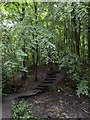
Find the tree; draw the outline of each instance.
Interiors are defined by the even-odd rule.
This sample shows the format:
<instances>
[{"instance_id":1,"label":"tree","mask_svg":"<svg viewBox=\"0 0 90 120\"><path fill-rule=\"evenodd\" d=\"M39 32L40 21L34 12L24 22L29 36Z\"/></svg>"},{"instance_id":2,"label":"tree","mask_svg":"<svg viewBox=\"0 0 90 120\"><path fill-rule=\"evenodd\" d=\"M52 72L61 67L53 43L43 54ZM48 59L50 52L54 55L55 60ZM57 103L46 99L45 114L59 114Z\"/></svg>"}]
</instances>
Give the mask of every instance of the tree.
<instances>
[{"instance_id":1,"label":"tree","mask_svg":"<svg viewBox=\"0 0 90 120\"><path fill-rule=\"evenodd\" d=\"M72 16L72 23L73 23L73 27L74 27L73 32L74 32L74 38L76 43L76 52L78 56L80 57L80 49L79 46L80 46L80 21L78 17L78 21L79 21L79 28L77 26L76 6L78 5L75 2L72 3L72 12L71 12L71 16ZM78 29L77 28L78 28ZM79 30L78 30L79 29Z\"/></svg>"},{"instance_id":2,"label":"tree","mask_svg":"<svg viewBox=\"0 0 90 120\"><path fill-rule=\"evenodd\" d=\"M35 50L36 54L36 60L35 67L36 67L35 70L36 68L35 75L35 80L36 82L38 78L37 77L37 72L38 60L39 59L38 56L39 58L38 51L38 46L37 33L37 9L38 5L37 2L34 2L34 6L35 16L35 26L36 24L35 30L36 34L35 32L36 35L34 35L36 40L35 43L36 41L36 46Z\"/></svg>"},{"instance_id":3,"label":"tree","mask_svg":"<svg viewBox=\"0 0 90 120\"><path fill-rule=\"evenodd\" d=\"M23 37L24 35L24 31L22 31L21 35L23 42L23 44L22 49L25 54L26 52L25 46L26 48L25 43L25 38ZM25 5L22 5L22 9L21 14L20 22L22 22L24 18L25 14ZM27 79L27 74L25 70L22 74L22 79L23 81L26 77ZM26 57L24 57L23 62L23 68L26 68Z\"/></svg>"},{"instance_id":4,"label":"tree","mask_svg":"<svg viewBox=\"0 0 90 120\"><path fill-rule=\"evenodd\" d=\"M90 62L90 2L88 2L88 9L87 7L88 15L88 54L89 64Z\"/></svg>"}]
</instances>

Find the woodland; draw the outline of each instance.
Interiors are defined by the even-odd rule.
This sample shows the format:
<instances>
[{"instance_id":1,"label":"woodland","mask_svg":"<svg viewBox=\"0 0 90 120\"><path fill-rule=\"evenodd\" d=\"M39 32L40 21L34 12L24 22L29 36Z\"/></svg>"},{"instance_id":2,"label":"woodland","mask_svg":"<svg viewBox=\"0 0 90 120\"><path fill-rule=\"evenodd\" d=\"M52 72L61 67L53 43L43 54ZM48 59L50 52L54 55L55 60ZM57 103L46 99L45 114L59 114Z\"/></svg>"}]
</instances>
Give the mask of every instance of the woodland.
<instances>
[{"instance_id":1,"label":"woodland","mask_svg":"<svg viewBox=\"0 0 90 120\"><path fill-rule=\"evenodd\" d=\"M53 118L60 120L64 118L86 118L90 119L90 109L89 105L90 97L90 2L70 2L72 3L66 2L4 2L0 4L1 18L1 36L0 49L2 50L1 54L2 58L2 65L1 63L2 69L2 116L6 118L13 118L13 120L18 120L22 119L29 120L33 119L38 120L53 120Z\"/></svg>"}]
</instances>

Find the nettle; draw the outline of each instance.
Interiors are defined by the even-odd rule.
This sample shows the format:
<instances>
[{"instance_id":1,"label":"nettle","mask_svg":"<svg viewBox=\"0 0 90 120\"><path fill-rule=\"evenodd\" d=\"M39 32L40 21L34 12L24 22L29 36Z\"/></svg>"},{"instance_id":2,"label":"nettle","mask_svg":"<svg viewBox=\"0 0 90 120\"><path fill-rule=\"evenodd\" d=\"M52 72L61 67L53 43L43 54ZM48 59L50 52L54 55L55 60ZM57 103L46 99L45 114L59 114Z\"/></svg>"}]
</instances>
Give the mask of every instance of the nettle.
<instances>
[{"instance_id":1,"label":"nettle","mask_svg":"<svg viewBox=\"0 0 90 120\"><path fill-rule=\"evenodd\" d=\"M86 68L85 70L84 68L84 73L82 75L81 79L79 80L79 84L77 86L77 95L80 96L81 94L84 95L88 95L86 96L90 97L90 85L89 87L90 83L90 69Z\"/></svg>"},{"instance_id":2,"label":"nettle","mask_svg":"<svg viewBox=\"0 0 90 120\"><path fill-rule=\"evenodd\" d=\"M66 73L69 74L71 79L74 80L79 80L80 68L79 59L77 55L67 52L68 53L65 53L60 61L60 69L64 69L65 68L66 69Z\"/></svg>"},{"instance_id":3,"label":"nettle","mask_svg":"<svg viewBox=\"0 0 90 120\"><path fill-rule=\"evenodd\" d=\"M32 118L32 114L29 106L26 102L22 101L21 100L17 106L13 101L12 107L13 115L12 114L13 120L25 119L23 120L30 120Z\"/></svg>"},{"instance_id":4,"label":"nettle","mask_svg":"<svg viewBox=\"0 0 90 120\"><path fill-rule=\"evenodd\" d=\"M62 59L60 61L60 69L64 69L65 70L67 75L69 76L71 80L75 80L77 83L77 90L76 91L78 96L82 95L80 94L90 96L89 91L90 90L88 84L89 86L89 83L90 75L88 74L89 72L88 68L86 71L85 69L85 73L82 73L80 65L80 61L78 56L75 54L73 54L69 52L65 53L64 52Z\"/></svg>"},{"instance_id":5,"label":"nettle","mask_svg":"<svg viewBox=\"0 0 90 120\"><path fill-rule=\"evenodd\" d=\"M88 80L81 80L77 86L77 90L75 91L77 91L77 95L80 97L81 94L86 95L90 97L88 84Z\"/></svg>"}]
</instances>

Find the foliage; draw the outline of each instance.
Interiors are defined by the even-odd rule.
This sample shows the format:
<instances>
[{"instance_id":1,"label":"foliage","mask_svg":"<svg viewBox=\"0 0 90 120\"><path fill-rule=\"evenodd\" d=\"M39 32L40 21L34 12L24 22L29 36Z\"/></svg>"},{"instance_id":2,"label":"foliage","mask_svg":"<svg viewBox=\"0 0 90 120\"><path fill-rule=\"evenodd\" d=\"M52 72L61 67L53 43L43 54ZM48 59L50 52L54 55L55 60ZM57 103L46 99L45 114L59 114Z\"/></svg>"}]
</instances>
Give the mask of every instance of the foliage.
<instances>
[{"instance_id":1,"label":"foliage","mask_svg":"<svg viewBox=\"0 0 90 120\"><path fill-rule=\"evenodd\" d=\"M85 95L83 94L90 96L89 93L88 81L86 80L82 80L82 82L81 80L77 86L77 94L79 97L81 93L82 94Z\"/></svg>"},{"instance_id":2,"label":"foliage","mask_svg":"<svg viewBox=\"0 0 90 120\"><path fill-rule=\"evenodd\" d=\"M30 119L32 116L31 111L28 104L26 102L20 101L18 105L16 105L13 101L12 109L13 111L13 115L12 116L14 120L24 119L27 120L29 119L30 120Z\"/></svg>"},{"instance_id":3,"label":"foliage","mask_svg":"<svg viewBox=\"0 0 90 120\"><path fill-rule=\"evenodd\" d=\"M87 69L83 68L85 69L83 74L82 75L81 79L80 79L78 84L77 85L77 95L79 96L82 95L80 94L85 95L90 97L90 86L89 88L90 82L90 69L86 68Z\"/></svg>"},{"instance_id":4,"label":"foliage","mask_svg":"<svg viewBox=\"0 0 90 120\"><path fill-rule=\"evenodd\" d=\"M77 85L78 90L80 88L78 95L83 92L86 94L88 93L86 92L88 88L83 86L87 86L88 77L89 75L84 74L82 78L81 67L80 69L81 62L85 62L85 66L88 62L88 51L90 48L89 39L87 40L88 36L89 36L87 28L89 28L88 25L89 16L87 8L89 8L89 4L80 2L80 3L57 2L50 3L46 2L47 3L21 2L6 2L1 4L0 5L0 10L2 13L2 43L0 47L2 50L2 75L3 89L6 89L7 84L9 84L9 81L15 77L16 75L22 77L24 73L28 74L28 69L32 66L36 67L36 64L39 65L54 63L60 64L60 68L65 68L66 73L69 75L72 80L76 80L80 83Z\"/></svg>"},{"instance_id":5,"label":"foliage","mask_svg":"<svg viewBox=\"0 0 90 120\"><path fill-rule=\"evenodd\" d=\"M68 74L69 74L71 79L74 80L79 80L80 69L80 65L78 56L75 54L68 52L66 53L65 53L60 61L60 69L65 68L67 73Z\"/></svg>"},{"instance_id":6,"label":"foliage","mask_svg":"<svg viewBox=\"0 0 90 120\"><path fill-rule=\"evenodd\" d=\"M57 86L54 87L49 89L50 92L58 92L58 93L66 91L63 89L65 88L59 87L55 87Z\"/></svg>"},{"instance_id":7,"label":"foliage","mask_svg":"<svg viewBox=\"0 0 90 120\"><path fill-rule=\"evenodd\" d=\"M46 40L45 40L43 45L42 43L42 49L41 47L42 54L42 58L41 58L44 64L48 64L50 62L54 63L57 62L58 58L56 49L55 45L50 42ZM43 47L44 45L44 49Z\"/></svg>"},{"instance_id":8,"label":"foliage","mask_svg":"<svg viewBox=\"0 0 90 120\"><path fill-rule=\"evenodd\" d=\"M66 72L69 76L71 80L75 80L79 83L77 84L77 88L76 92L77 90L77 94L79 97L81 93L82 94L84 95L84 94L88 96L90 96L89 90L90 91L88 84L89 86L89 81L90 77L89 73L90 71L87 69L83 71L86 73L82 73L82 71L80 65L80 61L78 57L77 55L76 57L76 55L69 52L70 53L65 53L60 61L60 69L64 69L65 70L66 68Z\"/></svg>"}]
</instances>

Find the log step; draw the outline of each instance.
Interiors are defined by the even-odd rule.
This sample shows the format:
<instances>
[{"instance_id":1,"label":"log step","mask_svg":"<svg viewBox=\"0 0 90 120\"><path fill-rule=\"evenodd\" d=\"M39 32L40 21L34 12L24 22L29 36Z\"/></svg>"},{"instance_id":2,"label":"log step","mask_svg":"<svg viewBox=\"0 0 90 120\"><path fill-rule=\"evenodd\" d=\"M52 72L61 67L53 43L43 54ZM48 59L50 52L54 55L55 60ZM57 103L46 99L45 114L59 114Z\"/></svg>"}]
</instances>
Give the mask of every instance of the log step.
<instances>
[{"instance_id":1,"label":"log step","mask_svg":"<svg viewBox=\"0 0 90 120\"><path fill-rule=\"evenodd\" d=\"M41 85L38 86L40 87L49 87L46 85L41 84Z\"/></svg>"},{"instance_id":2,"label":"log step","mask_svg":"<svg viewBox=\"0 0 90 120\"><path fill-rule=\"evenodd\" d=\"M38 90L34 88L33 91L36 92L42 92L42 90Z\"/></svg>"},{"instance_id":3,"label":"log step","mask_svg":"<svg viewBox=\"0 0 90 120\"><path fill-rule=\"evenodd\" d=\"M45 86L41 87L43 86L39 86L36 88L35 89L43 90L47 89L47 86L43 87Z\"/></svg>"},{"instance_id":4,"label":"log step","mask_svg":"<svg viewBox=\"0 0 90 120\"><path fill-rule=\"evenodd\" d=\"M55 81L54 77L53 79L51 78L50 78L46 78L45 81Z\"/></svg>"},{"instance_id":5,"label":"log step","mask_svg":"<svg viewBox=\"0 0 90 120\"><path fill-rule=\"evenodd\" d=\"M35 90L35 89L30 93L31 92L26 93L28 92L24 93L23 93L16 97L20 99L25 98L27 99L28 98L36 95L42 92L42 90Z\"/></svg>"},{"instance_id":6,"label":"log step","mask_svg":"<svg viewBox=\"0 0 90 120\"><path fill-rule=\"evenodd\" d=\"M48 76L45 78L55 78L57 76Z\"/></svg>"},{"instance_id":7,"label":"log step","mask_svg":"<svg viewBox=\"0 0 90 120\"><path fill-rule=\"evenodd\" d=\"M53 83L53 81L45 81L42 83L49 84Z\"/></svg>"},{"instance_id":8,"label":"log step","mask_svg":"<svg viewBox=\"0 0 90 120\"><path fill-rule=\"evenodd\" d=\"M47 73L47 75L57 75L54 73Z\"/></svg>"},{"instance_id":9,"label":"log step","mask_svg":"<svg viewBox=\"0 0 90 120\"><path fill-rule=\"evenodd\" d=\"M36 95L40 92L36 92L34 93L23 95L18 96L19 100L20 99L26 98L26 99Z\"/></svg>"}]
</instances>

